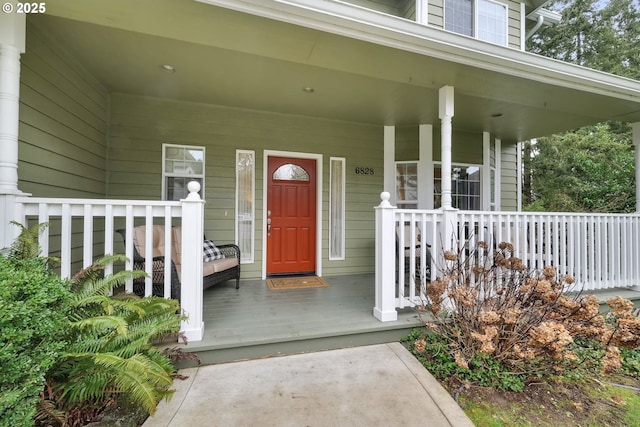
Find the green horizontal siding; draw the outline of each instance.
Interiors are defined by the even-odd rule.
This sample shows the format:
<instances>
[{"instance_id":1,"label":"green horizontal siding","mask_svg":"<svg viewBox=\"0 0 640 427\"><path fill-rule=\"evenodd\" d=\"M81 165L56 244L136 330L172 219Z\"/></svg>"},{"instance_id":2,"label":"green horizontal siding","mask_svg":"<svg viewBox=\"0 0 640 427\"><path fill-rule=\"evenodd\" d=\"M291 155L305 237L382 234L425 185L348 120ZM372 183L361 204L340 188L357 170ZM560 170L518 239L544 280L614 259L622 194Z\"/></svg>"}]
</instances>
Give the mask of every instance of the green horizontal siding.
<instances>
[{"instance_id":1,"label":"green horizontal siding","mask_svg":"<svg viewBox=\"0 0 640 427\"><path fill-rule=\"evenodd\" d=\"M521 48L521 22L524 18L521 13L521 3L513 0L509 0L507 3L508 9L507 13L508 17L508 43L509 47L520 50Z\"/></svg>"},{"instance_id":2,"label":"green horizontal siding","mask_svg":"<svg viewBox=\"0 0 640 427\"><path fill-rule=\"evenodd\" d=\"M379 201L379 193L382 187L382 129L374 126L227 108L216 106L153 99L115 94L111 101L112 114L111 129L109 198L160 199L162 142L206 146L206 201L205 228L207 236L222 243L234 240L235 178L235 148L256 150L256 263L243 265L243 278L257 277L261 274L262 242L262 180L263 148L323 154L323 270L326 275L372 271L374 251L374 207ZM347 186L346 241L347 260L330 262L327 255L328 239L328 172L330 156L345 157ZM454 131L454 162L480 163L482 135ZM404 144L406 152L417 153L417 127L397 127L397 139L400 147ZM373 167L376 172L373 176L355 174L355 166ZM84 165L76 171L80 176L91 175L91 166ZM439 136L436 128L434 157L439 158ZM503 204L509 204L509 199L503 191ZM508 188L508 179L503 179L503 189ZM36 175L27 169L31 166L26 162L27 175ZM503 169L508 163L506 156L503 160ZM60 160L52 159L52 165Z\"/></svg>"},{"instance_id":3,"label":"green horizontal siding","mask_svg":"<svg viewBox=\"0 0 640 427\"><path fill-rule=\"evenodd\" d=\"M108 107L108 97L106 89L66 53L63 47L57 46L54 40L29 20L27 26L27 51L21 58L19 149L19 189L35 196L104 198L107 180L106 159Z\"/></svg>"},{"instance_id":4,"label":"green horizontal siding","mask_svg":"<svg viewBox=\"0 0 640 427\"><path fill-rule=\"evenodd\" d=\"M375 126L193 103L172 101L118 94L111 96L111 114L110 178L108 193L109 198L160 198L162 165L162 143L193 145L206 147L205 172L205 230L207 237L222 243L234 241L235 235L235 163L236 149L254 150L256 157L256 180L255 263L242 265L243 278L260 277L262 269L263 149L323 154L323 274L327 275L357 272L373 271L374 239L374 206L379 203L379 194L382 190L383 166L383 128ZM329 160L330 156L346 158L346 261L329 261L327 252L328 242L328 183ZM373 176L355 174L355 166L373 167L376 172Z\"/></svg>"},{"instance_id":5,"label":"green horizontal siding","mask_svg":"<svg viewBox=\"0 0 640 427\"><path fill-rule=\"evenodd\" d=\"M501 210L509 211L513 211L517 210L517 181L519 178L517 167L517 143L506 143L502 140L501 153Z\"/></svg>"},{"instance_id":6,"label":"green horizontal siding","mask_svg":"<svg viewBox=\"0 0 640 427\"><path fill-rule=\"evenodd\" d=\"M438 28L444 28L444 0L430 0L428 3L428 24Z\"/></svg>"}]
</instances>

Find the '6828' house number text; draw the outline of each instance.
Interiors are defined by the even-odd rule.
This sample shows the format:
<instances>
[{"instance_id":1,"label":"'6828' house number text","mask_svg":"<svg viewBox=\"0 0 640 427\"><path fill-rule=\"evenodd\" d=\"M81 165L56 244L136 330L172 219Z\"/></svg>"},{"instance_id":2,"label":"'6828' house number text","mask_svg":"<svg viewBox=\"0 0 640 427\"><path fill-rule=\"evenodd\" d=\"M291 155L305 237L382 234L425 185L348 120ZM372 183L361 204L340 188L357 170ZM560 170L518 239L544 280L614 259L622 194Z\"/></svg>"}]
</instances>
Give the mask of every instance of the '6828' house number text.
<instances>
[{"instance_id":1,"label":"'6828' house number text","mask_svg":"<svg viewBox=\"0 0 640 427\"><path fill-rule=\"evenodd\" d=\"M355 167L355 173L358 174L369 175L373 175L374 173L374 168L368 167Z\"/></svg>"}]
</instances>

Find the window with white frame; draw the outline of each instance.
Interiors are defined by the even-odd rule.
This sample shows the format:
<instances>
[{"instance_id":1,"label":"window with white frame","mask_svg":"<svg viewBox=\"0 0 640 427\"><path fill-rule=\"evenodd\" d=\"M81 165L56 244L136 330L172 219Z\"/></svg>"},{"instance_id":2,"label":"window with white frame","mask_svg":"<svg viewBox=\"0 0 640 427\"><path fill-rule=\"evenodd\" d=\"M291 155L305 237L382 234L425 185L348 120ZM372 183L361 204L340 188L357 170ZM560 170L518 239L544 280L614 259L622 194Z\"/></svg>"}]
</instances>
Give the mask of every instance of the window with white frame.
<instances>
[{"instance_id":1,"label":"window with white frame","mask_svg":"<svg viewBox=\"0 0 640 427\"><path fill-rule=\"evenodd\" d=\"M462 210L481 210L481 179L480 166L474 165L462 165L454 164L451 171L452 189L452 206ZM434 164L434 206L436 209L441 207L442 191L441 168L441 164Z\"/></svg>"},{"instance_id":2,"label":"window with white frame","mask_svg":"<svg viewBox=\"0 0 640 427\"><path fill-rule=\"evenodd\" d=\"M163 169L162 194L163 200L170 200L177 201L186 198L188 194L187 184L191 181L196 181L200 183L201 187L199 194L204 200L205 156L205 147L170 144L163 144Z\"/></svg>"},{"instance_id":3,"label":"window with white frame","mask_svg":"<svg viewBox=\"0 0 640 427\"><path fill-rule=\"evenodd\" d=\"M344 158L338 158L330 157L330 184L329 207L329 260L341 260L345 259L345 173L346 167Z\"/></svg>"},{"instance_id":4,"label":"window with white frame","mask_svg":"<svg viewBox=\"0 0 640 427\"><path fill-rule=\"evenodd\" d=\"M396 161L396 203L399 208L408 209L413 209L417 208L418 202L418 163L415 161Z\"/></svg>"},{"instance_id":5,"label":"window with white frame","mask_svg":"<svg viewBox=\"0 0 640 427\"><path fill-rule=\"evenodd\" d=\"M255 155L254 151L236 150L236 242L240 249L242 263L250 263L254 262L254 248L255 244L254 231L255 206L254 202L255 198Z\"/></svg>"},{"instance_id":6,"label":"window with white frame","mask_svg":"<svg viewBox=\"0 0 640 427\"><path fill-rule=\"evenodd\" d=\"M507 44L508 20L507 5L502 3L490 0L445 0L445 29L451 31L503 46Z\"/></svg>"}]
</instances>

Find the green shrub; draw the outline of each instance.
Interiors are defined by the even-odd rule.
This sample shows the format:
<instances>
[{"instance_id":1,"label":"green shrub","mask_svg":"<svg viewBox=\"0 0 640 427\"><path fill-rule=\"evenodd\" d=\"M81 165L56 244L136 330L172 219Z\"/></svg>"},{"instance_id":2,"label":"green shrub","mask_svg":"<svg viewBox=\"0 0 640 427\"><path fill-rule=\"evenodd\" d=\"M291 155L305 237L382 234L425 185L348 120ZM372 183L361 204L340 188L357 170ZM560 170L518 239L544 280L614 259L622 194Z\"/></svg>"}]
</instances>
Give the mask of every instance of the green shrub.
<instances>
[{"instance_id":1,"label":"green shrub","mask_svg":"<svg viewBox=\"0 0 640 427\"><path fill-rule=\"evenodd\" d=\"M38 400L45 383L45 376L49 370L59 359L67 344L64 335L68 329L69 322L67 316L70 298L69 284L47 269L42 259L35 258L23 259L0 257L0 365L2 369L0 373L0 426L29 426L33 424L33 418Z\"/></svg>"},{"instance_id":2,"label":"green shrub","mask_svg":"<svg viewBox=\"0 0 640 427\"><path fill-rule=\"evenodd\" d=\"M440 381L449 381L451 387L457 385L451 382L470 383L482 386L495 388L499 390L522 391L525 384L526 375L515 373L507 368L494 358L487 354L477 353L462 367L452 353L451 343L442 336L436 333L428 333L423 329L415 329L403 340L409 343L408 349L430 372L436 378Z\"/></svg>"},{"instance_id":3,"label":"green shrub","mask_svg":"<svg viewBox=\"0 0 640 427\"><path fill-rule=\"evenodd\" d=\"M144 272L122 271L104 277L104 266L126 259L120 255L106 256L78 273L69 281L64 281L48 267L56 259L41 257L37 237L46 224L39 224L30 228L14 223L21 228L20 236L12 245L7 258L0 256L0 393L0 426L57 426L82 425L99 417L102 411L117 402L136 405L153 414L159 401L170 396L175 369L170 358L152 344L153 340L166 335L177 333L182 319L178 302L155 297L139 298L133 295L111 296L113 289L129 279L144 276Z\"/></svg>"},{"instance_id":4,"label":"green shrub","mask_svg":"<svg viewBox=\"0 0 640 427\"><path fill-rule=\"evenodd\" d=\"M636 378L640 378L640 349L637 348L633 349L626 349L624 348L620 350L623 357L622 371Z\"/></svg>"},{"instance_id":5,"label":"green shrub","mask_svg":"<svg viewBox=\"0 0 640 427\"><path fill-rule=\"evenodd\" d=\"M93 419L105 408L119 399L140 407L153 414L159 401L170 396L175 369L170 360L161 350L152 345L153 340L178 331L181 319L178 301L154 297L139 298L134 295L109 296L112 289L124 283L127 279L145 273L139 272L123 271L107 276L102 276L103 268L114 261L122 261L125 257L114 255L97 261L91 266L75 275L72 281L72 294L69 332L69 344L61 360L49 373L46 396L40 404L37 419L40 425L65 425Z\"/></svg>"}]
</instances>

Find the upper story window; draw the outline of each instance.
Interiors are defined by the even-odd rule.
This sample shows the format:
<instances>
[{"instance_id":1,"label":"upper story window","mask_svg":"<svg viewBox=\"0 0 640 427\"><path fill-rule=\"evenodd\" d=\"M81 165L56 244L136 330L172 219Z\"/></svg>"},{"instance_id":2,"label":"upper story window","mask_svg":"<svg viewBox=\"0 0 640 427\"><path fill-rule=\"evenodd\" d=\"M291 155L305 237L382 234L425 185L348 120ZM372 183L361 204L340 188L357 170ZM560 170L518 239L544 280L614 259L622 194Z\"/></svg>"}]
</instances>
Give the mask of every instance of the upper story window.
<instances>
[{"instance_id":1,"label":"upper story window","mask_svg":"<svg viewBox=\"0 0 640 427\"><path fill-rule=\"evenodd\" d=\"M201 147L169 144L163 144L163 175L162 190L163 200L170 200L177 201L186 198L188 194L187 184L191 181L197 181L201 184L200 196L204 199L204 176L205 148Z\"/></svg>"},{"instance_id":2,"label":"upper story window","mask_svg":"<svg viewBox=\"0 0 640 427\"><path fill-rule=\"evenodd\" d=\"M477 38L481 40L501 45L507 45L507 6L501 3L489 0L445 0L445 29L451 31L461 34Z\"/></svg>"}]
</instances>

